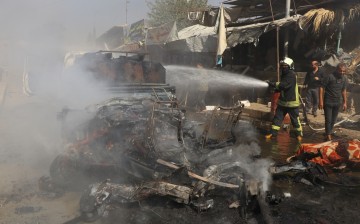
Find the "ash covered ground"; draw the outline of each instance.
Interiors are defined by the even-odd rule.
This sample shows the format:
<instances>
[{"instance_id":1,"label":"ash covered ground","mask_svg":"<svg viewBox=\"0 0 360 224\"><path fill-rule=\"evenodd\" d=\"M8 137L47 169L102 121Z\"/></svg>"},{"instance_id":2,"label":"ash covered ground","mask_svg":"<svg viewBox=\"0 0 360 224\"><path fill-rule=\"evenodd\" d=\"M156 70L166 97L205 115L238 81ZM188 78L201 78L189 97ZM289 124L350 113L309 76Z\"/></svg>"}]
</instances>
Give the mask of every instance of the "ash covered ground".
<instances>
[{"instance_id":1,"label":"ash covered ground","mask_svg":"<svg viewBox=\"0 0 360 224\"><path fill-rule=\"evenodd\" d=\"M0 171L0 223L64 223L79 216L79 203L82 192L81 190L71 190L57 194L48 194L39 190L38 183L40 177L48 174L51 161L62 151L59 127L56 118L56 113L61 109L55 104L49 104L48 100L40 97L25 97L22 93L22 89L17 85L19 80L15 79L9 79L6 97L1 110L0 119L1 123L0 134L1 148ZM253 205L254 211L244 219L238 209L228 209L233 194L223 189L215 190L212 195L214 202L214 207L206 211L198 211L190 206L177 203L167 198L161 197L153 197L137 202L122 205L110 210L107 216L96 221L93 223L197 223L202 222L215 223L353 223L357 218L358 207L360 200L358 187L348 185L357 185L359 177L355 171L347 174L338 173L331 176L335 184L327 183L321 183L317 186L310 186L300 183L295 183L289 175L279 176L273 179L269 191L278 199L267 205L267 210L260 210L257 205ZM280 162L288 155L293 155L297 143L290 139L282 144L260 141L261 156ZM320 141L318 137L314 139L308 138L309 141ZM284 193L290 193L291 197L283 197ZM84 223L74 220L69 223ZM257 138L262 139L260 130Z\"/></svg>"}]
</instances>

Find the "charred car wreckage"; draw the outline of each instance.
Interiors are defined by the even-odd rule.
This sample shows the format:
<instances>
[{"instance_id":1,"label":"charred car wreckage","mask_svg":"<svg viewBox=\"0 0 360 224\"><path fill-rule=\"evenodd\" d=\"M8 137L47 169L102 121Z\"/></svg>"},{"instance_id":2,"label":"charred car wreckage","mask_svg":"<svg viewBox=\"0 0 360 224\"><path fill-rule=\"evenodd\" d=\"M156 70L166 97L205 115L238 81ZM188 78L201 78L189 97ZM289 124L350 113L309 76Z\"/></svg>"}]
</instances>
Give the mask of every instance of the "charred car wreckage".
<instances>
[{"instance_id":1,"label":"charred car wreckage","mask_svg":"<svg viewBox=\"0 0 360 224\"><path fill-rule=\"evenodd\" d=\"M114 59L110 53L97 52L75 59L73 64L80 64L97 78L109 83L110 90L116 93L114 97L81 110L77 109L65 108L57 115L62 124L62 131L65 151L54 159L50 168L50 179L40 179L42 189L55 187L63 189L76 186L87 187L80 200L81 219L90 222L107 215L114 206L140 201L155 196L164 196L176 202L187 205L198 211L205 211L215 206L212 193L217 194L219 189L226 192L228 207L238 209L241 218L246 218L248 214L260 211L264 219L271 219L267 216L265 202L272 203L279 199L270 194L267 188L273 174L294 170L312 174L314 170L326 172L317 167L311 167L296 163L290 163L285 166L271 167L272 162L259 156L261 151L255 135L246 135L254 128L250 123L240 120L243 104L230 108L218 107L201 117L200 121L188 118L186 112L177 103L174 87L167 85L165 81L165 70L160 64L144 61L142 57L131 58L122 56Z\"/></svg>"},{"instance_id":2,"label":"charred car wreckage","mask_svg":"<svg viewBox=\"0 0 360 224\"><path fill-rule=\"evenodd\" d=\"M152 196L165 196L175 201L192 207L198 211L203 211L215 206L211 196L212 190L219 188L232 192L230 208L238 208L244 218L251 210L250 205L258 204L258 198L264 191L265 182L255 176L257 162L268 174L266 166L261 165L269 162L259 158L251 149L256 144L256 139L247 138L238 133L240 128L244 128L239 119L243 105L232 108L216 108L201 122L187 119L185 110L178 107L175 95L175 88L165 83L165 69L159 64L145 61L141 58L122 57L115 59L108 53L98 52L75 59L73 63L77 60L98 78L105 74L104 78L111 84L111 91L116 92L115 97L87 107L83 110L65 108L57 115L62 124L65 151L54 159L50 168L51 180L43 178L40 186L54 186L64 189L78 185L82 187L92 182L80 199L81 218L87 221L93 221L108 213L109 208L116 204L129 203L142 200ZM222 128L220 138L213 138L214 126ZM216 116L221 116L221 125L215 122ZM245 155L240 154L244 151Z\"/></svg>"}]
</instances>

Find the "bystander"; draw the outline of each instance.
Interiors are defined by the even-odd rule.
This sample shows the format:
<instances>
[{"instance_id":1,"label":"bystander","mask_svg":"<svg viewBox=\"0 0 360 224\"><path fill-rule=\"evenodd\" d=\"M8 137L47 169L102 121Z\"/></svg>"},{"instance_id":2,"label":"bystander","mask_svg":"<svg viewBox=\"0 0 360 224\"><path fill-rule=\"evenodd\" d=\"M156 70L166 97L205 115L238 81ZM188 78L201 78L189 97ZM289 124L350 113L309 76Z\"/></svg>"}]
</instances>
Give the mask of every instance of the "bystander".
<instances>
[{"instance_id":1,"label":"bystander","mask_svg":"<svg viewBox=\"0 0 360 224\"><path fill-rule=\"evenodd\" d=\"M303 84L305 88L306 92L306 112L308 113L312 112L313 116L315 117L317 116L317 112L319 100L319 88L321 85L321 81L324 76L322 69L320 69L320 63L316 60L312 60L311 63L312 70L308 72L307 72L304 83Z\"/></svg>"},{"instance_id":2,"label":"bystander","mask_svg":"<svg viewBox=\"0 0 360 224\"><path fill-rule=\"evenodd\" d=\"M345 76L347 67L345 63L339 63L336 68L335 72L324 77L322 81L322 85L320 88L320 93L319 109L324 109L325 121L325 128L326 140L332 140L333 127L337 119L340 108L345 111L347 107L347 99L346 94L347 80Z\"/></svg>"}]
</instances>

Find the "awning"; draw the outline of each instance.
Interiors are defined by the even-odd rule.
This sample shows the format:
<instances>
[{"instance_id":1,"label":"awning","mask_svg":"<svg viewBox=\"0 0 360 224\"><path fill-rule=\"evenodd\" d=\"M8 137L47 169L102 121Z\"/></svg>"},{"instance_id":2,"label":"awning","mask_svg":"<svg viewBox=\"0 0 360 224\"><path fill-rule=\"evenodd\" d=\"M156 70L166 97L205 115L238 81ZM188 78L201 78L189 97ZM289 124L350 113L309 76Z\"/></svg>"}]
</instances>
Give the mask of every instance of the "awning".
<instances>
[{"instance_id":1,"label":"awning","mask_svg":"<svg viewBox=\"0 0 360 224\"><path fill-rule=\"evenodd\" d=\"M194 37L189 37L185 39L178 40L170 42L165 45L167 50L170 51L190 52L207 53L215 53L217 50L217 37L215 36L192 36Z\"/></svg>"},{"instance_id":2,"label":"awning","mask_svg":"<svg viewBox=\"0 0 360 224\"><path fill-rule=\"evenodd\" d=\"M193 52L216 52L217 48L217 35L215 31L214 27L210 27L204 26L198 24L183 29L178 32L178 40L173 41L166 43L166 49L170 51Z\"/></svg>"},{"instance_id":3,"label":"awning","mask_svg":"<svg viewBox=\"0 0 360 224\"><path fill-rule=\"evenodd\" d=\"M161 45L174 40L178 39L176 22L172 22L170 23L164 24L158 27L152 27L147 29L146 33L146 37L145 41L146 45Z\"/></svg>"},{"instance_id":4,"label":"awning","mask_svg":"<svg viewBox=\"0 0 360 224\"><path fill-rule=\"evenodd\" d=\"M277 20L270 22L259 23L248 25L236 27L228 27L227 30L228 35L227 40L228 46L232 46L233 47L237 45L238 44L249 43L253 43L257 45L260 36L265 33L269 31L278 27L286 26L297 22L301 16L300 15L296 15L291 17Z\"/></svg>"},{"instance_id":5,"label":"awning","mask_svg":"<svg viewBox=\"0 0 360 224\"><path fill-rule=\"evenodd\" d=\"M124 44L112 50L126 53L140 53L145 52L143 46L139 43L141 42L134 42L136 43L132 43Z\"/></svg>"},{"instance_id":6,"label":"awning","mask_svg":"<svg viewBox=\"0 0 360 224\"><path fill-rule=\"evenodd\" d=\"M178 38L180 39L184 39L195 36L201 36L216 35L215 29L214 27L210 27L197 24L183 29L178 32Z\"/></svg>"},{"instance_id":7,"label":"awning","mask_svg":"<svg viewBox=\"0 0 360 224\"><path fill-rule=\"evenodd\" d=\"M112 49L124 43L125 31L124 29L127 27L123 26L114 26L99 37L96 40L97 45L101 47L101 49Z\"/></svg>"}]
</instances>

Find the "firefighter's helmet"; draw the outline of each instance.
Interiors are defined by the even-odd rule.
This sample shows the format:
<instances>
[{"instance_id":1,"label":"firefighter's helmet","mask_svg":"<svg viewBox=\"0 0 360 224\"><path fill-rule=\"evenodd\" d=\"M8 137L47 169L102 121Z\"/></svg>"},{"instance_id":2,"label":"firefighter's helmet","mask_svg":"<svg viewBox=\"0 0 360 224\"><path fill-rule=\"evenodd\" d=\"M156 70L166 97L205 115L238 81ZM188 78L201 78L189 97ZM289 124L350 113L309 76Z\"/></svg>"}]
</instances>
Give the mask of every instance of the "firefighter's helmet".
<instances>
[{"instance_id":1,"label":"firefighter's helmet","mask_svg":"<svg viewBox=\"0 0 360 224\"><path fill-rule=\"evenodd\" d=\"M292 59L288 57L285 57L284 59L280 61L280 65L285 65L289 66L289 69L293 70L294 68L294 63Z\"/></svg>"}]
</instances>

